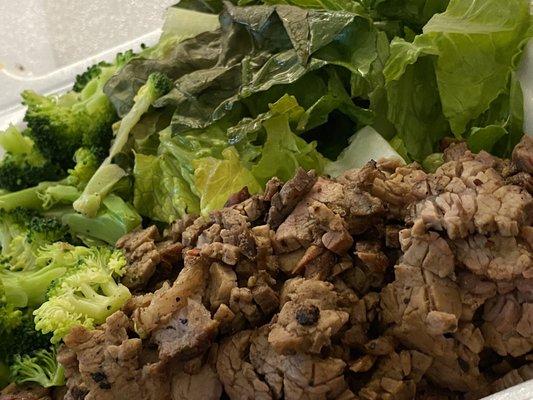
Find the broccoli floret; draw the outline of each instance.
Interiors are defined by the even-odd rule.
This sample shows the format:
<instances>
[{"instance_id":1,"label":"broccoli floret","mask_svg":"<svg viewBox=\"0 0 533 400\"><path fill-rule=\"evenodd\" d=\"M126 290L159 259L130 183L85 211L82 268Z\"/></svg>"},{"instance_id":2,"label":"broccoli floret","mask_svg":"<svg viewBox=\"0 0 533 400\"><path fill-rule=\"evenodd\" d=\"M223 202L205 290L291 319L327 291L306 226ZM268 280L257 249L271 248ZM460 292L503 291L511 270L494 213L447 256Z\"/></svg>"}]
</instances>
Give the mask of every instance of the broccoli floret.
<instances>
[{"instance_id":1,"label":"broccoli floret","mask_svg":"<svg viewBox=\"0 0 533 400\"><path fill-rule=\"evenodd\" d=\"M76 76L74 85L72 90L75 92L81 92L87 85L101 74L103 69L110 67L114 67L118 70L120 68L130 60L136 55L131 49L123 53L118 53L113 64L103 61L97 63L87 68L85 72Z\"/></svg>"},{"instance_id":2,"label":"broccoli floret","mask_svg":"<svg viewBox=\"0 0 533 400\"><path fill-rule=\"evenodd\" d=\"M147 81L140 89L134 99L134 105L128 113L121 121L114 141L108 156L103 162L91 179L80 198L74 202L73 206L75 210L89 217L94 217L99 209L102 200L111 190L114 184L124 176L125 172L118 166L111 164L115 156L121 152L129 139L129 135L134 126L138 123L143 114L147 112L150 107L156 100L169 92L172 88L174 84L167 76L161 73L151 73Z\"/></svg>"},{"instance_id":3,"label":"broccoli floret","mask_svg":"<svg viewBox=\"0 0 533 400\"><path fill-rule=\"evenodd\" d=\"M22 132L14 126L10 126L7 130L0 132L0 146L4 149L5 153L0 162L0 188L10 191L20 190L37 184L42 181L58 179L63 173L59 167L48 160L42 155L35 145L33 141L29 136L29 130Z\"/></svg>"},{"instance_id":4,"label":"broccoli floret","mask_svg":"<svg viewBox=\"0 0 533 400\"><path fill-rule=\"evenodd\" d=\"M75 82L72 89L75 92L80 92L86 87L89 82L99 76L102 71L102 68L111 66L112 65L104 61L102 61L87 68L87 69L84 73L77 75L75 79Z\"/></svg>"},{"instance_id":5,"label":"broccoli floret","mask_svg":"<svg viewBox=\"0 0 533 400\"><path fill-rule=\"evenodd\" d=\"M103 91L104 86L112 75L125 65L135 54L131 50L117 55L114 64L101 63L89 68L87 72L78 76L73 91L60 96L43 96L31 91L22 92L23 103L29 107L25 116L25 120L31 129L32 137L44 156L53 162L58 164L65 170L73 166L73 156L76 150L82 146L92 148L104 158L113 136L112 125L117 119L116 113L111 103Z\"/></svg>"},{"instance_id":6,"label":"broccoli floret","mask_svg":"<svg viewBox=\"0 0 533 400\"><path fill-rule=\"evenodd\" d=\"M64 239L67 233L67 230L60 221L53 218L42 217L33 211L21 208L17 208L11 211L4 211L0 210L0 244L1 248L2 264L12 271L26 270L30 270L34 268L36 258L40 248L47 244Z\"/></svg>"},{"instance_id":7,"label":"broccoli floret","mask_svg":"<svg viewBox=\"0 0 533 400\"><path fill-rule=\"evenodd\" d=\"M34 311L36 328L45 333L52 333L52 343L58 343L75 326L79 324L91 330L95 325L103 323L108 316L122 307L131 295L128 289L115 281L116 270L121 274L126 264L125 256L119 251L113 251L105 247L94 247L89 249L91 254L84 257L76 267L54 281L47 293L47 301Z\"/></svg>"},{"instance_id":8,"label":"broccoli floret","mask_svg":"<svg viewBox=\"0 0 533 400\"><path fill-rule=\"evenodd\" d=\"M32 355L19 355L15 356L14 360L10 367L11 377L12 381L18 384L26 382L34 382L43 387L63 386L65 382L64 369L58 362L56 356L56 349L53 347L49 349L42 349L36 352Z\"/></svg>"},{"instance_id":9,"label":"broccoli floret","mask_svg":"<svg viewBox=\"0 0 533 400\"><path fill-rule=\"evenodd\" d=\"M33 318L32 309L19 310L5 305L0 306L0 359L9 364L16 355L30 354L40 349L49 347L50 343L51 335L45 335L36 330Z\"/></svg>"},{"instance_id":10,"label":"broccoli floret","mask_svg":"<svg viewBox=\"0 0 533 400\"><path fill-rule=\"evenodd\" d=\"M63 180L56 185L52 185L37 193L42 202L42 208L47 210L59 204L66 205L71 205L80 196L82 191L100 164L98 157L92 149L82 147L76 151L75 156L76 166L68 171L69 175Z\"/></svg>"},{"instance_id":11,"label":"broccoli floret","mask_svg":"<svg viewBox=\"0 0 533 400\"><path fill-rule=\"evenodd\" d=\"M96 171L99 165L99 158L94 148L88 148L82 147L76 151L74 158L75 160L75 167L68 171L69 174L66 180L66 183L79 189L83 190Z\"/></svg>"},{"instance_id":12,"label":"broccoli floret","mask_svg":"<svg viewBox=\"0 0 533 400\"><path fill-rule=\"evenodd\" d=\"M112 105L102 89L104 85L116 70L116 67L108 67L103 69L99 75L88 83L80 93L70 92L60 96L44 96L31 91L22 92L23 103L29 107L25 116L25 120L31 129L32 138L45 157L60 165L65 170L73 166L73 157L77 149L83 146L101 149L107 149L112 138L112 124L117 118L116 114Z\"/></svg>"},{"instance_id":13,"label":"broccoli floret","mask_svg":"<svg viewBox=\"0 0 533 400\"><path fill-rule=\"evenodd\" d=\"M0 270L0 295L6 303L16 308L31 307L38 306L45 300L48 287L55 280L67 272L68 267L53 263L48 266L27 271L11 271L6 269Z\"/></svg>"}]
</instances>

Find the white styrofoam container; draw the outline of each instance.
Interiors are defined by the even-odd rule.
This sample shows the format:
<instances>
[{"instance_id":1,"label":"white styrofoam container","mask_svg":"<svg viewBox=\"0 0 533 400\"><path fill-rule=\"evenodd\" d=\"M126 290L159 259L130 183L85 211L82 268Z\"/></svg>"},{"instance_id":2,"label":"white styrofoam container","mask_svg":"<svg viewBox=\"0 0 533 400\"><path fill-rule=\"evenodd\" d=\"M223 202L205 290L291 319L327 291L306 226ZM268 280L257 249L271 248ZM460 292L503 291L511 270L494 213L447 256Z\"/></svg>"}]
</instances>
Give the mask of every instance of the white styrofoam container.
<instances>
[{"instance_id":1,"label":"white styrofoam container","mask_svg":"<svg viewBox=\"0 0 533 400\"><path fill-rule=\"evenodd\" d=\"M25 89L32 89L45 94L59 93L70 88L76 75L100 60L112 60L117 52L139 48L141 43L149 45L156 43L159 37L163 20L164 10L179 0L161 0L157 1L143 0L45 0L0 0L0 131L10 123L20 123L25 110L20 103L19 93ZM533 136L533 41L528 47L519 73L524 94L524 105L526 113L523 131ZM492 400L533 400L533 380L485 398Z\"/></svg>"}]
</instances>

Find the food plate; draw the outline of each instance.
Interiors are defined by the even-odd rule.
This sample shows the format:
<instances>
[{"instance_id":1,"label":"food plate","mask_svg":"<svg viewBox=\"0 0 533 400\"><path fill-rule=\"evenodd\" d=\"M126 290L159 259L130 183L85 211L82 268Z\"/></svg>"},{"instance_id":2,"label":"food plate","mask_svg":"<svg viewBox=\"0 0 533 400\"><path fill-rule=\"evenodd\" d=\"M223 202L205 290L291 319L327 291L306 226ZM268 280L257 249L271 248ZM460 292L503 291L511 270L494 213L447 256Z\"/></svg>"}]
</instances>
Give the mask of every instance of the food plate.
<instances>
[{"instance_id":1,"label":"food plate","mask_svg":"<svg viewBox=\"0 0 533 400\"><path fill-rule=\"evenodd\" d=\"M32 89L45 94L60 93L71 86L75 76L97 61L112 60L116 53L130 49L139 49L142 43L149 45L156 43L159 37L165 8L176 1L170 0L151 2L132 0L118 0L111 2L104 0L93 0L87 8L87 2L63 0L27 0L22 8L19 1L8 0L0 3L0 14L3 20L0 29L2 44L0 51L0 131L9 124L21 122L24 109L20 104L19 93L24 89ZM529 43L519 74L522 85L525 112L524 131L533 134L533 43ZM524 400L533 398L533 380L486 398L493 400Z\"/></svg>"}]
</instances>

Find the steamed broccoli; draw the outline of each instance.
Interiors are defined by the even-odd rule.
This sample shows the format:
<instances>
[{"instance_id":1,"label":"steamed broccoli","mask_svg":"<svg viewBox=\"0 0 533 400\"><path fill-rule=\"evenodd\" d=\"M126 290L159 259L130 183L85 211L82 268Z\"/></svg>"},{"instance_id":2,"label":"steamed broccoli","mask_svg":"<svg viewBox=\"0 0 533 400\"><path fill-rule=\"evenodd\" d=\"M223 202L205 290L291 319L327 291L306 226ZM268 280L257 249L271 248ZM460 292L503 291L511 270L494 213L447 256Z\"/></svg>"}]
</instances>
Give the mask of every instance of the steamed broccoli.
<instances>
[{"instance_id":1,"label":"steamed broccoli","mask_svg":"<svg viewBox=\"0 0 533 400\"><path fill-rule=\"evenodd\" d=\"M48 348L50 344L51 335L45 335L36 330L31 309L18 310L8 306L4 305L0 307L0 359L7 364L11 363L15 356L19 355L30 354L43 348Z\"/></svg>"},{"instance_id":2,"label":"steamed broccoli","mask_svg":"<svg viewBox=\"0 0 533 400\"><path fill-rule=\"evenodd\" d=\"M116 165L112 164L113 158L122 151L128 140L130 132L144 114L156 100L169 92L173 86L173 82L165 75L159 72L150 74L147 81L139 90L134 99L134 105L128 113L121 121L113 143L108 156L104 161L88 183L82 195L74 203L74 209L83 214L90 217L94 217L98 211L102 200L111 190L114 184L120 180L125 174L124 170Z\"/></svg>"},{"instance_id":3,"label":"steamed broccoli","mask_svg":"<svg viewBox=\"0 0 533 400\"><path fill-rule=\"evenodd\" d=\"M102 68L109 67L112 65L104 61L102 61L89 67L88 67L86 71L76 76L74 84L72 90L79 93L86 87L88 83L99 76L102 71Z\"/></svg>"},{"instance_id":4,"label":"steamed broccoli","mask_svg":"<svg viewBox=\"0 0 533 400\"><path fill-rule=\"evenodd\" d=\"M26 270L30 270L34 268L38 251L43 246L50 243L61 240L66 236L67 230L60 221L52 218L43 217L32 211L20 208L17 208L11 211L4 211L0 210L0 236L1 256L3 267L13 271Z\"/></svg>"},{"instance_id":5,"label":"steamed broccoli","mask_svg":"<svg viewBox=\"0 0 533 400\"><path fill-rule=\"evenodd\" d=\"M24 118L31 130L31 135L37 146L45 157L60 165L65 170L73 166L73 157L77 149L83 146L91 148L103 157L106 153L112 138L112 125L117 119L116 113L111 103L103 91L104 86L112 75L117 71L134 55L130 52L118 55L114 65L100 65L91 69L85 74L77 78L76 91L72 91L60 96L44 96L31 91L22 92L23 103L29 107Z\"/></svg>"},{"instance_id":6,"label":"steamed broccoli","mask_svg":"<svg viewBox=\"0 0 533 400\"><path fill-rule=\"evenodd\" d=\"M107 317L122 307L131 295L128 289L115 281L114 275L121 275L127 263L121 251L113 251L105 247L94 247L89 249L90 254L82 258L76 267L54 281L47 292L47 301L34 311L36 328L44 333L52 333L52 343L58 343L75 325L81 325L89 329L104 322Z\"/></svg>"},{"instance_id":7,"label":"steamed broccoli","mask_svg":"<svg viewBox=\"0 0 533 400\"><path fill-rule=\"evenodd\" d=\"M33 186L42 181L58 179L61 174L60 168L45 158L36 147L34 141L29 137L30 133L29 130L22 132L14 126L10 126L6 131L0 133L0 147L4 149L5 154L0 161L0 188L12 191L18 190Z\"/></svg>"},{"instance_id":8,"label":"steamed broccoli","mask_svg":"<svg viewBox=\"0 0 533 400\"><path fill-rule=\"evenodd\" d=\"M11 377L13 381L18 384L26 382L34 382L43 387L61 386L65 384L64 368L58 362L56 356L56 351L53 347L50 349L42 349L36 352L32 355L27 354L22 356L16 355L13 362L10 366Z\"/></svg>"},{"instance_id":9,"label":"steamed broccoli","mask_svg":"<svg viewBox=\"0 0 533 400\"><path fill-rule=\"evenodd\" d=\"M42 202L42 208L47 210L57 205L70 205L80 196L82 191L98 167L99 163L97 154L91 149L83 147L77 150L74 157L76 163L74 168L68 170L68 176L64 179L55 185L51 185L42 190L37 193Z\"/></svg>"},{"instance_id":10,"label":"steamed broccoli","mask_svg":"<svg viewBox=\"0 0 533 400\"><path fill-rule=\"evenodd\" d=\"M75 92L81 92L90 82L96 78L101 74L103 69L110 67L114 65L104 61L102 61L87 68L85 72L76 76L74 85L72 89ZM131 50L125 51L127 52L117 54L114 64L118 67L122 66L135 56L135 53Z\"/></svg>"},{"instance_id":11,"label":"steamed broccoli","mask_svg":"<svg viewBox=\"0 0 533 400\"><path fill-rule=\"evenodd\" d=\"M48 287L53 281L67 272L68 268L57 263L53 263L42 268L36 268L26 271L11 271L7 269L0 270L0 295L8 305L19 308L38 306L45 300Z\"/></svg>"},{"instance_id":12,"label":"steamed broccoli","mask_svg":"<svg viewBox=\"0 0 533 400\"><path fill-rule=\"evenodd\" d=\"M114 245L119 238L141 225L141 217L134 208L119 197L112 194L104 198L103 205L95 217L87 217L81 214L75 212L65 213L62 217L62 222L70 228L71 233L85 241L92 239L100 240L109 244Z\"/></svg>"}]
</instances>

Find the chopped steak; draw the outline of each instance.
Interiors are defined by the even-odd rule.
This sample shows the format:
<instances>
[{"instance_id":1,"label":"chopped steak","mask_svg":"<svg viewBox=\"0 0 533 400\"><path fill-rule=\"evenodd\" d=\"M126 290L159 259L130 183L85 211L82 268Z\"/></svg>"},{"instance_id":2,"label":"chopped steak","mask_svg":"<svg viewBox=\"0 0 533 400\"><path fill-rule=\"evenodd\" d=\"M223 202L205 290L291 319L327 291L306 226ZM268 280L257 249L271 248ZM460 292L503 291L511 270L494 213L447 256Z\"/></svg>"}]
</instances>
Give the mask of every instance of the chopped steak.
<instances>
[{"instance_id":1,"label":"chopped steak","mask_svg":"<svg viewBox=\"0 0 533 400\"><path fill-rule=\"evenodd\" d=\"M158 347L159 359L162 361L167 361L172 359L179 360L186 360L201 354L210 347L212 341L216 333L218 323L212 320L209 312L201 303L188 298L187 305L176 312L167 323L152 333L151 340Z\"/></svg>"},{"instance_id":2,"label":"chopped steak","mask_svg":"<svg viewBox=\"0 0 533 400\"><path fill-rule=\"evenodd\" d=\"M206 363L197 369L185 367L179 368L172 378L171 386L172 394L172 400L219 400L222 394L222 386L215 369L212 365Z\"/></svg>"},{"instance_id":3,"label":"chopped steak","mask_svg":"<svg viewBox=\"0 0 533 400\"><path fill-rule=\"evenodd\" d=\"M316 181L316 175L313 170L307 173L302 169L300 167L296 172L295 176L284 185L275 194L271 195L268 189L266 193L267 198L270 198L271 206L268 212L267 219L267 223L274 229L278 227L283 221L293 210L298 203L307 193L312 188Z\"/></svg>"},{"instance_id":4,"label":"chopped steak","mask_svg":"<svg viewBox=\"0 0 533 400\"><path fill-rule=\"evenodd\" d=\"M26 385L18 386L14 384L10 384L10 385L4 388L0 393L0 400L52 400L51 394L49 390L38 386Z\"/></svg>"},{"instance_id":5,"label":"chopped steak","mask_svg":"<svg viewBox=\"0 0 533 400\"><path fill-rule=\"evenodd\" d=\"M122 281L124 285L131 289L135 289L142 288L148 281L155 272L156 266L161 262L161 256L157 248L156 242L159 237L159 233L155 225L144 230L135 231L123 237L117 242L116 246L124 250L128 262L128 266Z\"/></svg>"},{"instance_id":6,"label":"chopped steak","mask_svg":"<svg viewBox=\"0 0 533 400\"><path fill-rule=\"evenodd\" d=\"M338 333L343 326L348 320L349 316L346 311L339 310L339 299L332 284L321 281L301 279L292 283L292 292L287 295L288 301L284 304L270 333L268 339L277 353L286 354L296 351L304 353L308 352L319 354L323 348L331 343L331 337Z\"/></svg>"},{"instance_id":7,"label":"chopped steak","mask_svg":"<svg viewBox=\"0 0 533 400\"><path fill-rule=\"evenodd\" d=\"M65 339L65 347L60 350L58 360L65 365L68 389L65 399L105 400L122 399L140 400L157 399L171 399L169 383L165 378L163 372L141 363L141 354L143 350L142 341L137 338L128 338L128 331L132 328L130 320L121 312L117 312L108 318L105 324L100 329L89 331L82 327L75 327Z\"/></svg>"},{"instance_id":8,"label":"chopped steak","mask_svg":"<svg viewBox=\"0 0 533 400\"><path fill-rule=\"evenodd\" d=\"M173 223L161 236L155 226L126 236L118 242L130 262L125 279L136 295L102 326L91 332L78 327L68 336L58 356L66 371L68 390L65 399L181 399L398 400L473 400L531 378L533 357L533 216L531 139L525 138L515 149L512 160L501 160L485 152L471 153L464 142L455 141L443 150L445 163L433 173L425 173L416 162L406 166L394 160L373 161L334 180L301 170L285 185L275 178L267 183L264 195L250 195L245 189L230 198L225 208L197 218L189 216Z\"/></svg>"},{"instance_id":9,"label":"chopped steak","mask_svg":"<svg viewBox=\"0 0 533 400\"><path fill-rule=\"evenodd\" d=\"M217 310L221 304L229 304L232 289L237 287L237 277L233 269L216 262L211 264L209 271L209 276L208 293L211 310Z\"/></svg>"},{"instance_id":10,"label":"chopped steak","mask_svg":"<svg viewBox=\"0 0 533 400\"><path fill-rule=\"evenodd\" d=\"M520 296L515 293L507 293L507 294L495 296L487 301L484 306L483 315L484 322L481 328L485 338L487 346L493 348L498 354L503 355L511 354L512 356L517 357L528 353L533 350L533 301L521 301Z\"/></svg>"},{"instance_id":11,"label":"chopped steak","mask_svg":"<svg viewBox=\"0 0 533 400\"><path fill-rule=\"evenodd\" d=\"M503 376L492 383L492 390L495 392L501 391L513 386L533 379L533 363L529 363L511 371Z\"/></svg>"},{"instance_id":12,"label":"chopped steak","mask_svg":"<svg viewBox=\"0 0 533 400\"><path fill-rule=\"evenodd\" d=\"M239 191L231 195L226 202L224 207L230 207L238 204L245 201L246 200L251 197L250 193L247 186L245 186Z\"/></svg>"},{"instance_id":13,"label":"chopped steak","mask_svg":"<svg viewBox=\"0 0 533 400\"><path fill-rule=\"evenodd\" d=\"M249 358L256 371L265 379L275 399L335 399L348 388L343 375L346 365L342 360L331 358L326 358L298 353L291 355L279 355L268 341L269 326L265 325L252 334Z\"/></svg>"},{"instance_id":14,"label":"chopped steak","mask_svg":"<svg viewBox=\"0 0 533 400\"><path fill-rule=\"evenodd\" d=\"M135 325L137 331L141 337L145 337L157 328L167 323L175 312L187 305L187 298L202 297L206 290L210 262L193 250L186 252L184 259L184 267L171 287L166 283L156 291L148 304L135 310L132 315Z\"/></svg>"},{"instance_id":15,"label":"chopped steak","mask_svg":"<svg viewBox=\"0 0 533 400\"><path fill-rule=\"evenodd\" d=\"M514 237L504 237L497 235L488 237L481 235L473 235L464 240L458 240L454 242L456 249L457 258L463 265L476 275L482 275L494 280L509 280L522 276L528 278L533 277L533 258L529 246Z\"/></svg>"},{"instance_id":16,"label":"chopped steak","mask_svg":"<svg viewBox=\"0 0 533 400\"><path fill-rule=\"evenodd\" d=\"M517 166L518 170L531 174L533 174L533 138L525 134L518 145L514 148L512 155L512 162Z\"/></svg>"},{"instance_id":17,"label":"chopped steak","mask_svg":"<svg viewBox=\"0 0 533 400\"><path fill-rule=\"evenodd\" d=\"M252 335L252 331L242 331L222 341L218 353L216 365L217 372L227 394L233 400L241 399L244 400L269 400L274 399L270 388L260 377L248 360L248 354L250 346L250 339Z\"/></svg>"}]
</instances>

